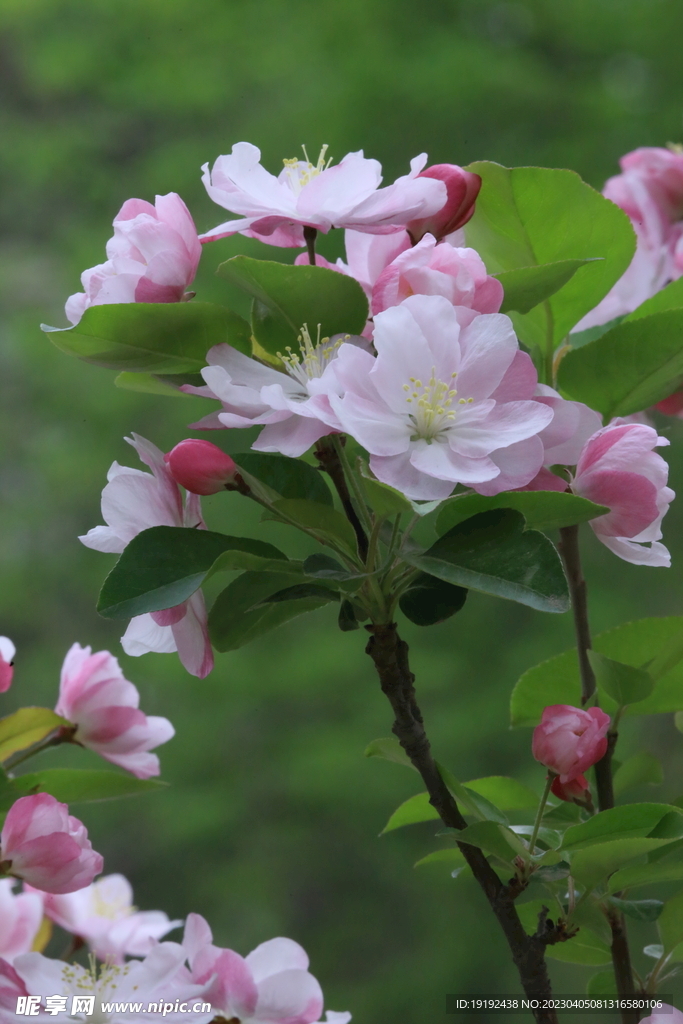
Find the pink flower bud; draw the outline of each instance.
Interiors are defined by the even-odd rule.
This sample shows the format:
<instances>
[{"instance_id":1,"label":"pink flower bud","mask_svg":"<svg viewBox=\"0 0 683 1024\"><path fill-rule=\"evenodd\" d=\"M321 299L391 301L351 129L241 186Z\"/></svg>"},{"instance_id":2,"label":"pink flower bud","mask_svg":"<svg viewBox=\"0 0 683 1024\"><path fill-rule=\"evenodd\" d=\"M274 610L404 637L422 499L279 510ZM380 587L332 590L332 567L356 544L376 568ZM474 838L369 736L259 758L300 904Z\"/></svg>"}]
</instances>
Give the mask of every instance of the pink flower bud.
<instances>
[{"instance_id":1,"label":"pink flower bud","mask_svg":"<svg viewBox=\"0 0 683 1024\"><path fill-rule=\"evenodd\" d=\"M654 409L665 415L672 416L679 418L683 418L683 391L678 390L655 405Z\"/></svg>"},{"instance_id":2,"label":"pink flower bud","mask_svg":"<svg viewBox=\"0 0 683 1024\"><path fill-rule=\"evenodd\" d=\"M13 674L13 662L16 649L14 644L8 637L0 636L0 692L4 692L8 690L12 682Z\"/></svg>"},{"instance_id":3,"label":"pink flower bud","mask_svg":"<svg viewBox=\"0 0 683 1024\"><path fill-rule=\"evenodd\" d=\"M585 710L565 705L553 705L544 709L541 721L534 731L532 742L533 757L559 776L559 783L564 784L577 779L586 770L602 758L606 752L608 743L606 736L610 723L610 716L596 706Z\"/></svg>"},{"instance_id":4,"label":"pink flower bud","mask_svg":"<svg viewBox=\"0 0 683 1024\"><path fill-rule=\"evenodd\" d=\"M232 458L211 442L200 439L187 439L182 441L163 457L174 479L188 491L200 495L208 495L217 493L234 481L236 473L236 465Z\"/></svg>"},{"instance_id":5,"label":"pink flower bud","mask_svg":"<svg viewBox=\"0 0 683 1024\"><path fill-rule=\"evenodd\" d=\"M415 243L427 233L432 234L438 241L467 223L474 213L476 199L482 184L481 176L467 171L456 165L446 164L438 164L425 169L418 177L428 177L443 181L447 190L447 201L440 211L432 216L407 222L406 228Z\"/></svg>"},{"instance_id":6,"label":"pink flower bud","mask_svg":"<svg viewBox=\"0 0 683 1024\"><path fill-rule=\"evenodd\" d=\"M46 892L57 893L74 892L90 884L103 867L103 857L93 850L84 825L77 819L69 815L67 805L59 802L50 794L42 793L21 798L14 803L7 815L0 837L0 868L6 873L24 880L36 888Z\"/></svg>"},{"instance_id":7,"label":"pink flower bud","mask_svg":"<svg viewBox=\"0 0 683 1024\"><path fill-rule=\"evenodd\" d=\"M577 801L583 803L590 797L588 782L583 774L565 783L561 782L559 777L554 778L551 787L551 791L555 796L564 801L571 802Z\"/></svg>"}]
</instances>

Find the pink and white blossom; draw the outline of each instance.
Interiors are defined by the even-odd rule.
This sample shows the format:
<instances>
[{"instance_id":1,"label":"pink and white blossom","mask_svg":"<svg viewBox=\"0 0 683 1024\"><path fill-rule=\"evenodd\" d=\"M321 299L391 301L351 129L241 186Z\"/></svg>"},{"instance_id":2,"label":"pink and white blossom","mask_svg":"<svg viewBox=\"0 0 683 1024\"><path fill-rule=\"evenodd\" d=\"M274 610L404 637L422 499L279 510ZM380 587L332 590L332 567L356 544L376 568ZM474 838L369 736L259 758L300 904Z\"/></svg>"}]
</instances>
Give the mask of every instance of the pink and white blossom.
<instances>
[{"instance_id":1,"label":"pink and white blossom","mask_svg":"<svg viewBox=\"0 0 683 1024\"><path fill-rule=\"evenodd\" d=\"M683 1012L668 1004L663 1004L662 1009L641 1020L641 1024L683 1024Z\"/></svg>"},{"instance_id":2,"label":"pink and white blossom","mask_svg":"<svg viewBox=\"0 0 683 1024\"><path fill-rule=\"evenodd\" d=\"M7 636L0 636L0 692L5 692L10 688L13 677L13 666L16 649L14 644Z\"/></svg>"},{"instance_id":3,"label":"pink and white blossom","mask_svg":"<svg viewBox=\"0 0 683 1024\"><path fill-rule=\"evenodd\" d=\"M133 904L133 892L129 882L120 873L101 877L90 885L76 892L62 895L42 894L45 914L57 925L83 940L97 957L110 963L123 963L124 956L145 957L165 934L182 923L178 920L172 921L161 911L138 911ZM39 899L32 891L26 895ZM28 952L30 946L20 952Z\"/></svg>"},{"instance_id":4,"label":"pink and white blossom","mask_svg":"<svg viewBox=\"0 0 683 1024\"><path fill-rule=\"evenodd\" d=\"M263 943L245 957L231 950L217 947L212 942L212 934L208 924L199 914L189 914L183 942L194 982L207 986L207 998L211 1001L215 1014L229 1020L236 1018L242 1024L311 1024L319 1020L323 1005L323 995L319 983L308 971L309 961L307 954L299 944L287 938L276 938ZM348 1024L351 1014L328 1011L326 1019L331 1024Z\"/></svg>"},{"instance_id":5,"label":"pink and white blossom","mask_svg":"<svg viewBox=\"0 0 683 1024\"><path fill-rule=\"evenodd\" d=\"M22 980L8 961L0 957L0 1024L16 1024L17 1017L16 1012L18 999L29 994ZM44 1021L48 1018L40 1013L37 1017L33 1015L33 1020Z\"/></svg>"},{"instance_id":6,"label":"pink and white blossom","mask_svg":"<svg viewBox=\"0 0 683 1024\"><path fill-rule=\"evenodd\" d=\"M161 1006L158 1012L148 1011L143 1014L145 1020L188 1021L205 1024L213 1018L211 1012L202 1012L201 1005L206 1001L202 986L193 984L184 965L185 951L179 944L166 942L155 945L143 960L132 960L123 965L106 963L86 968L78 964L50 959L38 953L29 953L17 958L14 965L17 974L30 994L43 996L56 994L67 998L67 1009L49 1017L53 1020L69 1020L96 1021L100 1024L136 1024L142 1019L136 1006L142 1003L146 1009L151 1002ZM95 997L94 1014L71 1014L71 1000L74 995ZM176 999L185 1006L185 1010L175 1011Z\"/></svg>"},{"instance_id":7,"label":"pink and white blossom","mask_svg":"<svg viewBox=\"0 0 683 1024\"><path fill-rule=\"evenodd\" d=\"M199 496L188 493L184 503L178 486L165 462L163 454L154 444L134 433L132 438L125 438L135 449L142 462L151 468L152 474L113 463L108 473L108 482L102 493L102 514L107 526L97 526L79 538L84 545L99 551L120 553L137 534L146 529L160 525L204 529ZM197 590L188 600L173 608L134 617L120 642L128 655L137 656L153 651L164 653L177 651L181 662L190 674L203 678L213 669L213 655L208 635L207 615L202 592Z\"/></svg>"},{"instance_id":8,"label":"pink and white blossom","mask_svg":"<svg viewBox=\"0 0 683 1024\"><path fill-rule=\"evenodd\" d=\"M77 819L69 815L67 806L45 792L20 798L10 807L0 837L0 869L5 873L28 882L32 886L45 892L56 893L73 892L90 884L103 867L103 857L92 849L85 826Z\"/></svg>"},{"instance_id":9,"label":"pink and white blossom","mask_svg":"<svg viewBox=\"0 0 683 1024\"><path fill-rule=\"evenodd\" d=\"M432 234L426 234L418 244L398 255L379 275L372 289L372 313L376 314L401 302L412 294L442 295L455 306L466 307L481 313L498 313L504 296L502 284L495 278L488 275L481 257L472 248L456 248L446 242L438 244Z\"/></svg>"},{"instance_id":10,"label":"pink and white blossom","mask_svg":"<svg viewBox=\"0 0 683 1024\"><path fill-rule=\"evenodd\" d=\"M576 325L575 332L606 323L615 318L629 313L655 294L670 280L680 277L683 271L683 153L659 147L644 147L626 154L620 161L622 173L611 178L606 183L602 193L629 216L637 238L637 248L631 264L601 302Z\"/></svg>"},{"instance_id":11,"label":"pink and white blossom","mask_svg":"<svg viewBox=\"0 0 683 1024\"><path fill-rule=\"evenodd\" d=\"M202 167L204 184L211 199L219 205L239 215L239 219L227 221L201 236L201 241L205 242L237 233L242 233L273 245L301 247L305 244L303 230L305 226L327 234L332 226L379 234L395 232L412 219L436 214L447 202L447 190L442 181L419 176L427 159L425 154L412 159L410 173L384 188L379 187L382 179L381 166L377 161L365 158L362 151L348 154L337 164L330 166L324 146L316 165L305 159L284 160L284 170L276 178L262 167L260 149L248 143L240 142L233 146L231 154L218 157L210 171L208 162Z\"/></svg>"},{"instance_id":12,"label":"pink and white blossom","mask_svg":"<svg viewBox=\"0 0 683 1024\"><path fill-rule=\"evenodd\" d=\"M109 761L129 771L138 778L147 778L160 774L159 758L148 751L172 738L176 730L166 718L155 716L148 717L139 708L140 695L136 687L124 677L118 662L107 650L92 654L90 646L83 648L76 642L67 653L61 672L59 696L55 711L76 726L74 741L96 752Z\"/></svg>"},{"instance_id":13,"label":"pink and white blossom","mask_svg":"<svg viewBox=\"0 0 683 1024\"><path fill-rule=\"evenodd\" d=\"M340 346L351 348L357 345L365 349L367 342L362 338L346 335L337 335L314 343L305 324L299 339L299 352L289 351L281 356L284 373L265 365L224 344L213 347L207 354L208 366L201 371L207 387L184 386L183 391L222 401L222 411L213 413L192 425L196 429L215 429L223 427L247 427L263 424L264 428L252 446L256 451L277 452L292 457L300 456L322 437L339 430L340 426L329 402L328 392L337 386L334 367Z\"/></svg>"},{"instance_id":14,"label":"pink and white blossom","mask_svg":"<svg viewBox=\"0 0 683 1024\"><path fill-rule=\"evenodd\" d=\"M476 200L481 188L482 180L479 175L465 170L457 165L445 164L437 164L426 168L421 172L420 177L429 177L444 182L447 190L447 202L437 213L427 217L410 221L405 227L415 242L419 241L425 234L429 233L439 240L461 228L470 220L474 213Z\"/></svg>"},{"instance_id":15,"label":"pink and white blossom","mask_svg":"<svg viewBox=\"0 0 683 1024\"><path fill-rule=\"evenodd\" d=\"M500 314L473 315L470 309L454 306L441 295L416 295L378 314L375 321L376 358L354 346L343 345L332 369L339 385L327 397L342 427L371 453L370 465L377 478L414 499L436 500L447 497L458 482L488 494L523 485L536 475L543 462L543 445L536 435L552 421L553 411L531 398L537 382L526 356L521 355L510 319Z\"/></svg>"},{"instance_id":16,"label":"pink and white blossom","mask_svg":"<svg viewBox=\"0 0 683 1024\"><path fill-rule=\"evenodd\" d=\"M616 421L595 433L587 442L578 460L571 488L574 493L610 508L610 512L592 520L590 524L599 540L620 557L629 562L657 566L670 566L670 554L660 542L662 520L675 494L667 485L668 465L653 449L670 443L651 427L640 423L623 423Z\"/></svg>"},{"instance_id":17,"label":"pink and white blossom","mask_svg":"<svg viewBox=\"0 0 683 1024\"><path fill-rule=\"evenodd\" d=\"M130 199L125 202L114 221L114 235L106 245L107 261L84 272L81 277L84 292L74 294L66 301L66 315L73 325L79 322L86 308L95 305L138 302L164 303L181 301L187 288L194 279L201 253L201 247L193 220L182 199L175 192L157 197L154 205L139 199Z\"/></svg>"},{"instance_id":18,"label":"pink and white blossom","mask_svg":"<svg viewBox=\"0 0 683 1024\"><path fill-rule=\"evenodd\" d=\"M15 883L14 879L1 879L0 884L0 958L10 963L18 956L31 950L35 939L40 929L43 917L43 894L28 892L17 893L13 891Z\"/></svg>"},{"instance_id":19,"label":"pink and white blossom","mask_svg":"<svg viewBox=\"0 0 683 1024\"><path fill-rule=\"evenodd\" d=\"M586 710L566 705L554 705L544 708L540 722L534 731L532 741L532 752L535 759L558 775L560 784L566 784L578 778L590 767L603 757L607 749L607 734L611 721L610 716L596 706Z\"/></svg>"}]
</instances>

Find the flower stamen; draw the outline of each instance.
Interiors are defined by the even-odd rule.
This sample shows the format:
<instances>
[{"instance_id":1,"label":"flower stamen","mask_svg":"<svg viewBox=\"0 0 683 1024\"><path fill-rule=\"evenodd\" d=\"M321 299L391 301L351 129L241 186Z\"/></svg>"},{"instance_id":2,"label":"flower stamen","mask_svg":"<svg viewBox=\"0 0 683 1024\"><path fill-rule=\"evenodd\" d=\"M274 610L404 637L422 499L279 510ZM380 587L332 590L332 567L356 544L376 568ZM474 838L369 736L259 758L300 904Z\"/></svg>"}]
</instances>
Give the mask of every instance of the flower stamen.
<instances>
[{"instance_id":1,"label":"flower stamen","mask_svg":"<svg viewBox=\"0 0 683 1024\"><path fill-rule=\"evenodd\" d=\"M298 195L305 186L309 184L311 180L329 168L333 158L325 159L328 145L326 144L322 146L316 165L310 161L305 145L302 145L305 161L295 158L283 159L287 181L291 189Z\"/></svg>"}]
</instances>

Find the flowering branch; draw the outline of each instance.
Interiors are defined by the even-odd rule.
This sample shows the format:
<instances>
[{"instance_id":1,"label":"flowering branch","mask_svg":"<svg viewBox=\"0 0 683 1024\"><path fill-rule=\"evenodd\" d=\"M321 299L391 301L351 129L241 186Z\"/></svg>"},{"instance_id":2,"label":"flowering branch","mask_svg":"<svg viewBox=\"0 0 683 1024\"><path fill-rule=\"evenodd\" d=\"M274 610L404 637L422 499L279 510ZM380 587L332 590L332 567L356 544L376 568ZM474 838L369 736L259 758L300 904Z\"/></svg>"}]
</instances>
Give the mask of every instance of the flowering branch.
<instances>
[{"instance_id":1,"label":"flowering branch","mask_svg":"<svg viewBox=\"0 0 683 1024\"><path fill-rule=\"evenodd\" d=\"M566 570L572 602L578 656L582 685L582 704L586 703L595 695L596 689L595 675L588 659L588 650L592 647L588 614L586 583L582 573L578 535L578 525L560 528L561 539L559 547ZM623 913L612 908L607 916L612 934L611 953L618 993L622 996L631 996L636 994L625 919ZM598 794L598 806L600 811L614 807L613 779L611 761L618 734L612 729L608 737L607 751L595 766L596 783ZM624 1009L622 1013L622 1024L638 1024L639 1011Z\"/></svg>"},{"instance_id":2,"label":"flowering branch","mask_svg":"<svg viewBox=\"0 0 683 1024\"><path fill-rule=\"evenodd\" d=\"M383 691L391 703L395 720L392 730L425 783L432 804L447 827L460 830L467 825L454 798L448 789L433 758L422 715L415 696L414 679L408 660L408 645L399 637L395 623L375 623L365 628L372 634L365 650L373 660ZM544 924L534 935L527 935L513 903L518 891L503 884L480 849L460 842L459 847L486 897L505 935L525 993L531 998L548 998L551 994L551 985L545 962L545 947L560 939L553 929ZM554 1010L534 1010L537 1024L558 1024Z\"/></svg>"}]
</instances>

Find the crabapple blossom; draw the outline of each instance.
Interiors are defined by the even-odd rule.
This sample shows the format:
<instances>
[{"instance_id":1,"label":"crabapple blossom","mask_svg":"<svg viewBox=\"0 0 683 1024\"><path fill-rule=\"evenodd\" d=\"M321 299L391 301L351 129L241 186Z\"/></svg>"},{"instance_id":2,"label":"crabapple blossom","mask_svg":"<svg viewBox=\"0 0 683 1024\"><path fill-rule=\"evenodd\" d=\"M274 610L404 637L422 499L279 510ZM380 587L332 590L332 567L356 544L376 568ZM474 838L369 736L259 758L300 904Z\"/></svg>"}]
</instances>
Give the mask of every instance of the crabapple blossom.
<instances>
[{"instance_id":1,"label":"crabapple blossom","mask_svg":"<svg viewBox=\"0 0 683 1024\"><path fill-rule=\"evenodd\" d=\"M14 643L8 637L0 636L0 692L4 692L8 690L11 685L13 677L13 663L16 650Z\"/></svg>"},{"instance_id":2,"label":"crabapple blossom","mask_svg":"<svg viewBox=\"0 0 683 1024\"><path fill-rule=\"evenodd\" d=\"M204 1024L212 1019L212 1012L202 1012L201 1007L205 999L202 987L192 983L184 966L185 951L178 943L164 942L155 945L143 960L132 960L122 965L110 963L83 967L78 964L54 960L34 952L16 958L14 966L17 974L29 993L36 995L54 994L67 998L67 1009L52 1016L52 1020L90 1020L102 1024L132 1024L141 1020L139 1005L146 1007L155 1002L160 1008L158 1012L146 1010L142 1019L188 1021ZM71 1016L71 998L75 995L96 997L93 1014ZM175 1010L176 1000L185 1006L184 1010ZM170 1004L170 1010L161 1009Z\"/></svg>"},{"instance_id":3,"label":"crabapple blossom","mask_svg":"<svg viewBox=\"0 0 683 1024\"><path fill-rule=\"evenodd\" d=\"M631 312L661 289L667 282L683 275L683 152L658 147L644 147L626 154L620 161L622 173L611 178L606 183L602 193L629 216L637 238L637 248L631 264L600 303L575 326L575 331L601 324Z\"/></svg>"},{"instance_id":4,"label":"crabapple blossom","mask_svg":"<svg viewBox=\"0 0 683 1024\"><path fill-rule=\"evenodd\" d=\"M553 705L544 708L540 723L534 730L532 742L532 752L535 759L559 776L559 782L563 785L577 779L590 767L603 757L607 749L607 734L610 724L610 716L596 706L585 710L566 705Z\"/></svg>"},{"instance_id":5,"label":"crabapple blossom","mask_svg":"<svg viewBox=\"0 0 683 1024\"><path fill-rule=\"evenodd\" d=\"M204 529L199 497L189 492L183 504L179 488L164 460L163 454L154 444L134 433L132 438L125 438L135 449L142 462L151 468L152 474L113 463L108 473L108 482L102 493L102 514L107 526L97 526L79 538L84 545L99 551L120 553L137 534L146 529L160 525ZM129 655L138 656L150 651L177 652L182 663L190 674L204 678L213 668L213 656L208 634L206 609L201 591L197 591L188 600L173 608L133 617L121 641L124 651Z\"/></svg>"},{"instance_id":6,"label":"crabapple blossom","mask_svg":"<svg viewBox=\"0 0 683 1024\"><path fill-rule=\"evenodd\" d=\"M246 356L226 344L215 346L207 354L208 366L201 371L207 387L182 386L186 392L220 400L223 406L223 411L213 413L191 426L197 429L214 429L224 427L247 427L264 423L264 429L252 446L257 451L278 452L291 457L299 456L320 438L341 429L330 405L327 392L337 386L333 370L340 347L368 346L364 338L346 335L338 335L313 341L305 324L299 339L299 353L290 349L280 355L285 373L264 365Z\"/></svg>"},{"instance_id":7,"label":"crabapple blossom","mask_svg":"<svg viewBox=\"0 0 683 1024\"><path fill-rule=\"evenodd\" d=\"M599 540L621 558L632 563L659 566L670 566L670 553L659 541L662 536L661 523L675 494L667 485L668 467L664 459L652 450L657 446L668 445L668 440L658 436L655 429L645 424L616 421L592 435L585 445L576 466L576 473L570 485L573 492L596 503L609 506L610 512L592 520L590 524Z\"/></svg>"},{"instance_id":8,"label":"crabapple blossom","mask_svg":"<svg viewBox=\"0 0 683 1024\"><path fill-rule=\"evenodd\" d=\"M175 192L157 197L154 205L139 199L130 199L125 202L114 221L114 235L106 245L107 261L84 272L81 279L85 291L71 295L66 304L66 315L73 325L79 322L86 308L95 305L138 302L153 303L177 302L182 300L186 289L194 279L201 253L201 247L193 220L182 199Z\"/></svg>"},{"instance_id":9,"label":"crabapple blossom","mask_svg":"<svg viewBox=\"0 0 683 1024\"><path fill-rule=\"evenodd\" d=\"M585 803L586 799L590 797L588 782L583 774L565 783L561 782L559 776L554 778L551 785L551 792L556 796L563 801Z\"/></svg>"},{"instance_id":10,"label":"crabapple blossom","mask_svg":"<svg viewBox=\"0 0 683 1024\"><path fill-rule=\"evenodd\" d=\"M186 439L178 443L164 458L174 479L188 491L200 495L210 495L225 489L226 485L234 481L236 470L235 461L215 445L202 439Z\"/></svg>"},{"instance_id":11,"label":"crabapple blossom","mask_svg":"<svg viewBox=\"0 0 683 1024\"><path fill-rule=\"evenodd\" d=\"M9 810L0 837L0 870L27 882L32 886L45 892L56 893L73 892L90 884L103 867L103 857L93 850L84 825L77 819L69 815L67 806L45 792L18 799Z\"/></svg>"},{"instance_id":12,"label":"crabapple blossom","mask_svg":"<svg viewBox=\"0 0 683 1024\"><path fill-rule=\"evenodd\" d=\"M62 895L42 894L45 915L58 925L86 942L96 956L111 963L122 963L125 955L138 957L147 955L162 936L183 922L176 920L172 921L161 911L137 911L133 904L133 893L129 882L120 874L104 876L79 891ZM30 946L19 952L28 952Z\"/></svg>"},{"instance_id":13,"label":"crabapple blossom","mask_svg":"<svg viewBox=\"0 0 683 1024\"><path fill-rule=\"evenodd\" d=\"M323 1004L323 995L319 983L308 971L309 959L302 947L292 940L285 938L276 938L261 944L244 958L232 950L219 948L212 944L212 934L208 924L199 914L189 914L183 941L194 982L208 986L207 995L216 1014L229 1020L236 1019L243 1024L311 1024L319 1019ZM328 1011L327 1020L331 1024L348 1024L351 1014Z\"/></svg>"},{"instance_id":14,"label":"crabapple blossom","mask_svg":"<svg viewBox=\"0 0 683 1024\"><path fill-rule=\"evenodd\" d=\"M683 1012L668 1004L662 1004L662 1008L646 1018L641 1019L641 1024L683 1024Z\"/></svg>"},{"instance_id":15,"label":"crabapple blossom","mask_svg":"<svg viewBox=\"0 0 683 1024\"><path fill-rule=\"evenodd\" d=\"M122 767L141 779L160 774L158 757L148 751L172 738L175 731L168 719L156 716L148 717L138 708L140 696L136 687L124 677L117 660L107 650L92 654L90 646L83 648L76 642L67 653L61 672L59 696L55 711L76 726L74 741L96 752L109 761Z\"/></svg>"},{"instance_id":16,"label":"crabapple blossom","mask_svg":"<svg viewBox=\"0 0 683 1024\"><path fill-rule=\"evenodd\" d=\"M299 247L305 245L304 226L326 233L333 227L348 228L378 234L390 233L402 229L410 219L436 214L447 202L447 187L439 180L419 176L427 158L425 154L412 159L410 173L384 188L379 188L382 179L381 166L377 161L365 158L362 151L348 154L337 164L331 167L324 146L316 163L311 163L304 151L305 160L295 158L284 160L284 168L277 178L261 167L259 148L241 141L233 146L231 154L218 157L210 171L208 162L202 166L203 182L211 199L219 205L239 215L239 219L226 222L200 236L202 243L240 232L275 246Z\"/></svg>"},{"instance_id":17,"label":"crabapple blossom","mask_svg":"<svg viewBox=\"0 0 683 1024\"><path fill-rule=\"evenodd\" d=\"M17 998L28 996L28 992L22 980L8 961L0 957L0 1024L16 1024ZM46 1020L45 1016L39 1014L37 1019Z\"/></svg>"},{"instance_id":18,"label":"crabapple blossom","mask_svg":"<svg viewBox=\"0 0 683 1024\"><path fill-rule=\"evenodd\" d=\"M432 234L426 234L414 247L399 254L379 275L372 289L372 313L376 314L414 294L442 295L456 306L464 306L481 313L497 313L502 303L504 292L501 282L487 274L485 265L474 249L456 248L446 242L438 244Z\"/></svg>"},{"instance_id":19,"label":"crabapple blossom","mask_svg":"<svg viewBox=\"0 0 683 1024\"><path fill-rule=\"evenodd\" d=\"M418 177L422 178L427 177L442 181L447 187L447 202L436 214L423 218L411 220L406 226L408 232L414 241L418 242L425 234L429 233L439 240L461 228L470 220L474 213L476 199L481 188L482 180L480 176L456 165L446 164L438 164L425 168Z\"/></svg>"},{"instance_id":20,"label":"crabapple blossom","mask_svg":"<svg viewBox=\"0 0 683 1024\"><path fill-rule=\"evenodd\" d=\"M523 485L536 475L543 461L543 446L536 436L553 418L552 410L531 399L537 381L528 377L534 368L522 358L510 319L500 314L474 315L469 309L455 307L441 295L415 295L376 315L374 342L378 357L344 344L332 369L339 386L328 393L328 399L344 431L348 432L371 453L370 465L377 478L414 499L444 499L459 482L488 494Z\"/></svg>"},{"instance_id":21,"label":"crabapple blossom","mask_svg":"<svg viewBox=\"0 0 683 1024\"><path fill-rule=\"evenodd\" d=\"M40 928L43 917L43 893L26 892L13 893L15 883L13 879L1 879L0 884L0 958L11 963L16 956L30 951Z\"/></svg>"}]
</instances>

